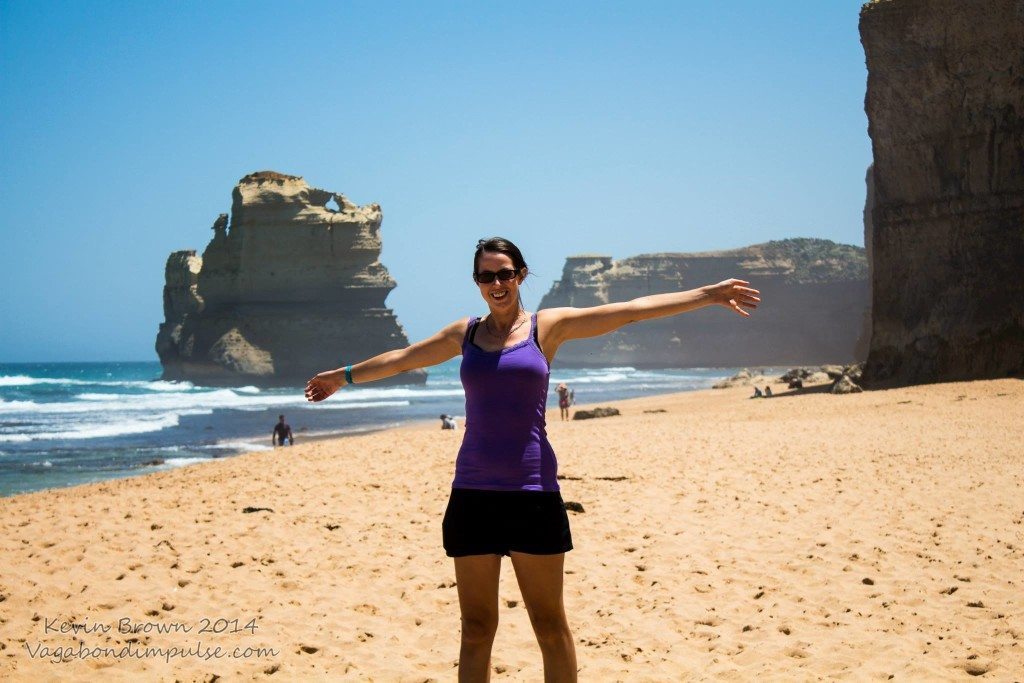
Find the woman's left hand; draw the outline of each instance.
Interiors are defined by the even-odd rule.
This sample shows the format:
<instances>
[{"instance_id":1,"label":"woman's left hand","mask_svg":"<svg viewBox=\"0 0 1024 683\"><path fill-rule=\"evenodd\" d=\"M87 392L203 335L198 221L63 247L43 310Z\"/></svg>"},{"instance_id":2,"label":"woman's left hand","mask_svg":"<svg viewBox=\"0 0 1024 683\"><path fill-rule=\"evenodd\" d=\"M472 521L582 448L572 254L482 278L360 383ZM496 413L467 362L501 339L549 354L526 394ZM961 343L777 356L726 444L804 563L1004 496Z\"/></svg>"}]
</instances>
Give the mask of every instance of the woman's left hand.
<instances>
[{"instance_id":1,"label":"woman's left hand","mask_svg":"<svg viewBox=\"0 0 1024 683\"><path fill-rule=\"evenodd\" d=\"M729 279L706 288L712 299L713 303L724 306L744 316L750 315L744 308L756 309L761 300L759 291L748 286L749 282L737 279Z\"/></svg>"}]
</instances>

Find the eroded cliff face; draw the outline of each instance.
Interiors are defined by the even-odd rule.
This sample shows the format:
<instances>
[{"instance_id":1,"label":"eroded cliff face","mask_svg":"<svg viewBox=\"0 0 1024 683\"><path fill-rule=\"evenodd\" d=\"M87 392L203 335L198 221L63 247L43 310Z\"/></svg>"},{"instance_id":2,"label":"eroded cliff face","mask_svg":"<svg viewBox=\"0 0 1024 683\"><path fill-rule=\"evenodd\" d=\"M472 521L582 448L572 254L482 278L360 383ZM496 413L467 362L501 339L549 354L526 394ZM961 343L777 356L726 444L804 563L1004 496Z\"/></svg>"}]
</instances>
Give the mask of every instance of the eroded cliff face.
<instances>
[{"instance_id":1,"label":"eroded cliff face","mask_svg":"<svg viewBox=\"0 0 1024 683\"><path fill-rule=\"evenodd\" d=\"M317 372L409 344L405 334L391 310L385 307L385 299L396 284L379 260L381 213L380 205L356 206L340 194L311 187L301 178L265 170L242 178L234 190L231 217L222 213L213 224L214 236L200 259L193 251L173 252L167 261L164 297L165 321L160 327L156 344L166 379L186 379L205 384L228 385L300 385ZM424 382L423 371L396 376L394 383Z\"/></svg>"},{"instance_id":2,"label":"eroded cliff face","mask_svg":"<svg viewBox=\"0 0 1024 683\"><path fill-rule=\"evenodd\" d=\"M562 277L543 298L539 307L590 306L660 293L679 291L735 277L748 280L763 293L764 304L748 319L720 307L706 308L678 316L632 324L604 337L570 341L559 349L557 364L568 366L699 367L754 365L781 365L855 362L855 345L861 333L864 313L869 303L866 260L863 249L822 240L796 239L774 242L728 251L690 254L672 253L642 255L615 261L606 256L586 255L567 258Z\"/></svg>"},{"instance_id":3,"label":"eroded cliff face","mask_svg":"<svg viewBox=\"0 0 1024 683\"><path fill-rule=\"evenodd\" d=\"M863 216L865 251L867 257L868 273L869 299L871 296L871 283L873 279L873 221L872 217L875 199L874 194L873 166L868 166L865 176L866 195ZM866 359L869 352L872 333L872 318L870 306L865 309L862 321L862 330L855 347L855 356L859 359Z\"/></svg>"},{"instance_id":4,"label":"eroded cliff face","mask_svg":"<svg viewBox=\"0 0 1024 683\"><path fill-rule=\"evenodd\" d=\"M987 0L981 3L958 0L887 0L866 4L861 11L860 31L868 68L866 107L874 157L874 208L872 212L872 340L863 379L870 387L1019 375L1024 371L1024 282L1019 271L1024 262L1024 0Z\"/></svg>"}]
</instances>

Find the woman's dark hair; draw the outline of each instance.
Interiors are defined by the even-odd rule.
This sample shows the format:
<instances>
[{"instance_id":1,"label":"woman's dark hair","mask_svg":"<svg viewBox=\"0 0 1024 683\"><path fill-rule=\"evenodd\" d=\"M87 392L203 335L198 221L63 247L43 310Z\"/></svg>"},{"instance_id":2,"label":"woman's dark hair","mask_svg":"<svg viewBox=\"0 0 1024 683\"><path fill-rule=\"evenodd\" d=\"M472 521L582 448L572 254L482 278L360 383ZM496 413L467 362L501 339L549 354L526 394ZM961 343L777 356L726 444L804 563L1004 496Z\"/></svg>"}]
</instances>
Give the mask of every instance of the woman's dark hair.
<instances>
[{"instance_id":1,"label":"woman's dark hair","mask_svg":"<svg viewBox=\"0 0 1024 683\"><path fill-rule=\"evenodd\" d=\"M481 239L478 241L474 257L474 277L477 271L480 257L484 252L505 254L512 260L514 269L519 273L525 268L528 269L525 261L519 248L509 240L501 237L494 237L487 239Z\"/></svg>"}]
</instances>

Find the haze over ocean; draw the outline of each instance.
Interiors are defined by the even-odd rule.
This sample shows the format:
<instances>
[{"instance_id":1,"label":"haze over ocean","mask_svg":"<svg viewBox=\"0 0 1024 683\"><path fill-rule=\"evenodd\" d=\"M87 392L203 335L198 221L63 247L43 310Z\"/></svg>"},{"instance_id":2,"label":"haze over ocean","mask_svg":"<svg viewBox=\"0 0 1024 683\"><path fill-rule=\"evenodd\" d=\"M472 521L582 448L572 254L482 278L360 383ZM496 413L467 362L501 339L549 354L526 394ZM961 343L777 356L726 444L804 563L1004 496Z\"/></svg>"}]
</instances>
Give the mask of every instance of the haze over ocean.
<instances>
[{"instance_id":1,"label":"haze over ocean","mask_svg":"<svg viewBox=\"0 0 1024 683\"><path fill-rule=\"evenodd\" d=\"M0 275L0 362L153 361L166 256L175 249L204 249L216 214L230 210L230 190L244 174L265 168L304 176L314 186L341 191L356 203L380 202L384 211L382 261L400 285L387 299L413 341L483 307L469 276L471 250L477 238L501 233L519 242L535 275L524 288L525 304L534 308L571 254L596 251L620 258L645 252L723 249L798 235L861 245L864 172L871 159L863 106L866 71L857 33L859 2L579 3L488 6L471 3L305 3L288 7L268 2L168 3L6 2L0 4L0 226L8 257Z\"/></svg>"}]
</instances>

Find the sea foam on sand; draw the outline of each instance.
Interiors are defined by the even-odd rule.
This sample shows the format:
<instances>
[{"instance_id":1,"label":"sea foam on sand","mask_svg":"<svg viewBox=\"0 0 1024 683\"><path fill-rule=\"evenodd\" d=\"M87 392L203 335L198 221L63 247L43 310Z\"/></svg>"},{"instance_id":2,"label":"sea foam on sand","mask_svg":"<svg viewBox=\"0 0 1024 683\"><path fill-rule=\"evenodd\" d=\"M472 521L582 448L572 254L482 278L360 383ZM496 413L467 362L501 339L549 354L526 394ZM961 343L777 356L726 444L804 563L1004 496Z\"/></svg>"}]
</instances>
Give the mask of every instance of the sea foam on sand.
<instances>
[{"instance_id":1,"label":"sea foam on sand","mask_svg":"<svg viewBox=\"0 0 1024 683\"><path fill-rule=\"evenodd\" d=\"M1019 679L1024 667L1024 382L1004 380L932 385L843 396L809 392L794 396L778 385L773 399L748 400L749 386L615 402L622 416L564 423L551 411L548 431L561 465L563 498L583 504L584 513L570 513L575 547L566 557L565 599L583 681L777 678L801 681L821 677L888 680ZM313 442L121 480L0 499L0 677L18 680L200 680L223 679L453 680L458 650L459 612L451 560L443 556L440 527L461 432L441 431L434 422L330 441ZM492 660L494 680L540 681L542 661L508 560L499 585L500 621Z\"/></svg>"}]
</instances>

